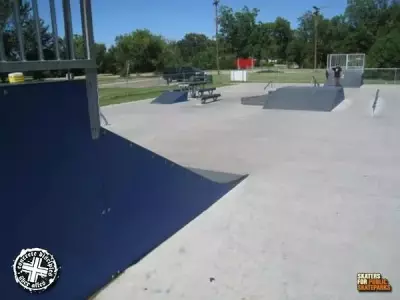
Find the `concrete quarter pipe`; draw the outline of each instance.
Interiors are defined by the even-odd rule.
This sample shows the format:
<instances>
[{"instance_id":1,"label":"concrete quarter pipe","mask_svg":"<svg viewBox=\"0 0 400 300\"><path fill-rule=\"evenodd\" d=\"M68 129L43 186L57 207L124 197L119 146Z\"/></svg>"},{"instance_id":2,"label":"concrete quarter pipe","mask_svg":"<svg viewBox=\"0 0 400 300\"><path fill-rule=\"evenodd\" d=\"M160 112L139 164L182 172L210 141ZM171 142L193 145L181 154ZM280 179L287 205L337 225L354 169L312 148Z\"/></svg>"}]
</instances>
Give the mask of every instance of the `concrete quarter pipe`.
<instances>
[{"instance_id":1,"label":"concrete quarter pipe","mask_svg":"<svg viewBox=\"0 0 400 300\"><path fill-rule=\"evenodd\" d=\"M31 298L59 300L85 299L110 281L112 277L140 259L214 203L242 180L244 176L236 176L233 181L216 181L180 166L103 128L101 139L92 140L87 109L86 86L84 81L64 82L16 85L0 87L1 108L0 133L2 140L0 155L2 163L0 197L2 204L0 219L2 246L0 250L0 280L4 287L2 291L3 298L17 300ZM36 247L47 249L61 266L59 278L52 288L40 295L30 295L15 282L11 265L22 249Z\"/></svg>"}]
</instances>

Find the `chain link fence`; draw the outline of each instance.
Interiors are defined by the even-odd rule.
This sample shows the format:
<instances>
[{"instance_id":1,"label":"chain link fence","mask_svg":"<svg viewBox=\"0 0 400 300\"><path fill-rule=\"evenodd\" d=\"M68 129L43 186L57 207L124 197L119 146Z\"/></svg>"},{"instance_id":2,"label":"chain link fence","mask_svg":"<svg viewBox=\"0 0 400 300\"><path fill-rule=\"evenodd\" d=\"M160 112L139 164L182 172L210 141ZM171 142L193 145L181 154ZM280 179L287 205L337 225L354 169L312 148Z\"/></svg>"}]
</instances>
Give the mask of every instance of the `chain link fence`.
<instances>
[{"instance_id":1,"label":"chain link fence","mask_svg":"<svg viewBox=\"0 0 400 300\"><path fill-rule=\"evenodd\" d=\"M400 68L365 68L364 71L364 84L400 84Z\"/></svg>"},{"instance_id":2,"label":"chain link fence","mask_svg":"<svg viewBox=\"0 0 400 300\"><path fill-rule=\"evenodd\" d=\"M347 54L329 54L327 57L327 69L331 69L336 66L339 66L343 69L348 70L363 70L365 65L365 54L361 53L349 53Z\"/></svg>"},{"instance_id":3,"label":"chain link fence","mask_svg":"<svg viewBox=\"0 0 400 300\"><path fill-rule=\"evenodd\" d=\"M104 78L100 74L99 81L100 88L141 88L158 87L162 86L172 88L182 83L194 81L192 74L179 73L175 74L170 73L168 74L150 74L130 77L125 79L108 76ZM272 68L268 69L257 69L248 71L247 82L262 82L266 83L270 81L277 83L308 83L312 84L316 82L323 84L326 80L326 76L325 69L316 70L294 69L279 69ZM364 84L400 84L400 68L364 68ZM228 84L232 83L230 79L230 70L224 70L218 75L216 71L205 71L210 75L209 81L215 84Z\"/></svg>"}]
</instances>

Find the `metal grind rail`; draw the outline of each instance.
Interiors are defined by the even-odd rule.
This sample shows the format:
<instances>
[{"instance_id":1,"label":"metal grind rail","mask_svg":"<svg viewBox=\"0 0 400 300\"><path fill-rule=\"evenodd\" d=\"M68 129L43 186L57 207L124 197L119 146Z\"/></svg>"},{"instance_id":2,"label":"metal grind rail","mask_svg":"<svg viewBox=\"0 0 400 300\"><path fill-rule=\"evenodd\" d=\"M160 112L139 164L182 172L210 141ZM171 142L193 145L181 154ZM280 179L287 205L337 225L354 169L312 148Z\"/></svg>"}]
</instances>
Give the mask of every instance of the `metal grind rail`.
<instances>
[{"instance_id":1,"label":"metal grind rail","mask_svg":"<svg viewBox=\"0 0 400 300\"><path fill-rule=\"evenodd\" d=\"M314 85L314 87L319 87L320 85L315 77L316 76L312 76L312 82Z\"/></svg>"},{"instance_id":2,"label":"metal grind rail","mask_svg":"<svg viewBox=\"0 0 400 300\"><path fill-rule=\"evenodd\" d=\"M380 90L378 89L377 89L374 101L372 105L372 114L374 115L377 105L377 104L379 97Z\"/></svg>"},{"instance_id":3,"label":"metal grind rail","mask_svg":"<svg viewBox=\"0 0 400 300\"><path fill-rule=\"evenodd\" d=\"M273 81L269 81L265 87L264 86L264 91L269 87L271 87L272 89L273 85Z\"/></svg>"},{"instance_id":4,"label":"metal grind rail","mask_svg":"<svg viewBox=\"0 0 400 300\"><path fill-rule=\"evenodd\" d=\"M65 39L66 59L62 58L60 47L60 39L58 31L56 12L54 0L49 0L50 14L55 59L51 60L45 60L41 41L40 22L40 16L38 6L38 0L31 0L38 59L27 61L24 37L20 17L20 0L10 0L12 14L9 15L12 20L12 24L15 29L17 44L17 52L11 60L7 57L3 41L4 28L1 28L0 37L0 73L5 73L35 71L56 70L85 69L88 105L91 126L92 138L97 139L100 135L100 118L98 98L96 54L95 48L92 17L91 0L80 0L80 11L82 27L82 33L84 41L84 58L77 59L74 47L73 36L73 30L71 12L71 5L69 0L62 0L65 35Z\"/></svg>"}]
</instances>

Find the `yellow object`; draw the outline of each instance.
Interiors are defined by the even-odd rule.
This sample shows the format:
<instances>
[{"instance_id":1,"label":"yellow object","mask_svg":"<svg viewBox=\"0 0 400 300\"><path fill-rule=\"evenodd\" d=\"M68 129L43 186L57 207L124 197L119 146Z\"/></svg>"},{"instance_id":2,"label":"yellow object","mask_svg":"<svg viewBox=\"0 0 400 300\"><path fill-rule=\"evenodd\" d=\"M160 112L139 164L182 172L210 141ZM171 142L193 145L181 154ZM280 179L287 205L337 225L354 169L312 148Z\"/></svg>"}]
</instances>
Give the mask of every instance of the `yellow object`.
<instances>
[{"instance_id":1,"label":"yellow object","mask_svg":"<svg viewBox=\"0 0 400 300\"><path fill-rule=\"evenodd\" d=\"M19 72L15 72L17 73L11 73L8 75L9 83L13 84L14 83L20 83L24 82L24 77L23 73Z\"/></svg>"}]
</instances>

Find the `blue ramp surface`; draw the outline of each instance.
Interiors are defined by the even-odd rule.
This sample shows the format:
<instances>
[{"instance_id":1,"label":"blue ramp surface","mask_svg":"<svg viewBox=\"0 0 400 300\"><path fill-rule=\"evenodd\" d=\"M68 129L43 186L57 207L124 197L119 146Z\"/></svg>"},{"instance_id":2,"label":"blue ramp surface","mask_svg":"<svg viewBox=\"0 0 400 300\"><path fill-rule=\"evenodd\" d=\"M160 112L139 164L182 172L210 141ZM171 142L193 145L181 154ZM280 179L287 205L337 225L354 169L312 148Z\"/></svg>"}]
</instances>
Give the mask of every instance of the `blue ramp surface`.
<instances>
[{"instance_id":1,"label":"blue ramp surface","mask_svg":"<svg viewBox=\"0 0 400 300\"><path fill-rule=\"evenodd\" d=\"M298 87L294 86L292 87L286 87L280 88L268 95L264 103L264 109L300 110L321 111L327 112L332 110L345 99L343 87L334 87L330 86L318 87Z\"/></svg>"},{"instance_id":2,"label":"blue ramp surface","mask_svg":"<svg viewBox=\"0 0 400 300\"><path fill-rule=\"evenodd\" d=\"M0 152L1 169L0 196L2 203L0 222L2 245L0 249L0 281L2 285L2 299L35 299L62 300L85 299L110 281L113 276L139 260L214 203L242 180L235 177L233 181L220 183L195 173L104 129L99 140L91 140L85 81L64 82L2 86L0 90L1 107L0 130L1 143ZM23 248L46 248L61 266L59 278L52 288L39 295L31 295L15 282L12 267L13 261Z\"/></svg>"},{"instance_id":3,"label":"blue ramp surface","mask_svg":"<svg viewBox=\"0 0 400 300\"><path fill-rule=\"evenodd\" d=\"M176 91L165 91L165 92L151 102L153 104L171 104L188 101L188 92Z\"/></svg>"}]
</instances>

